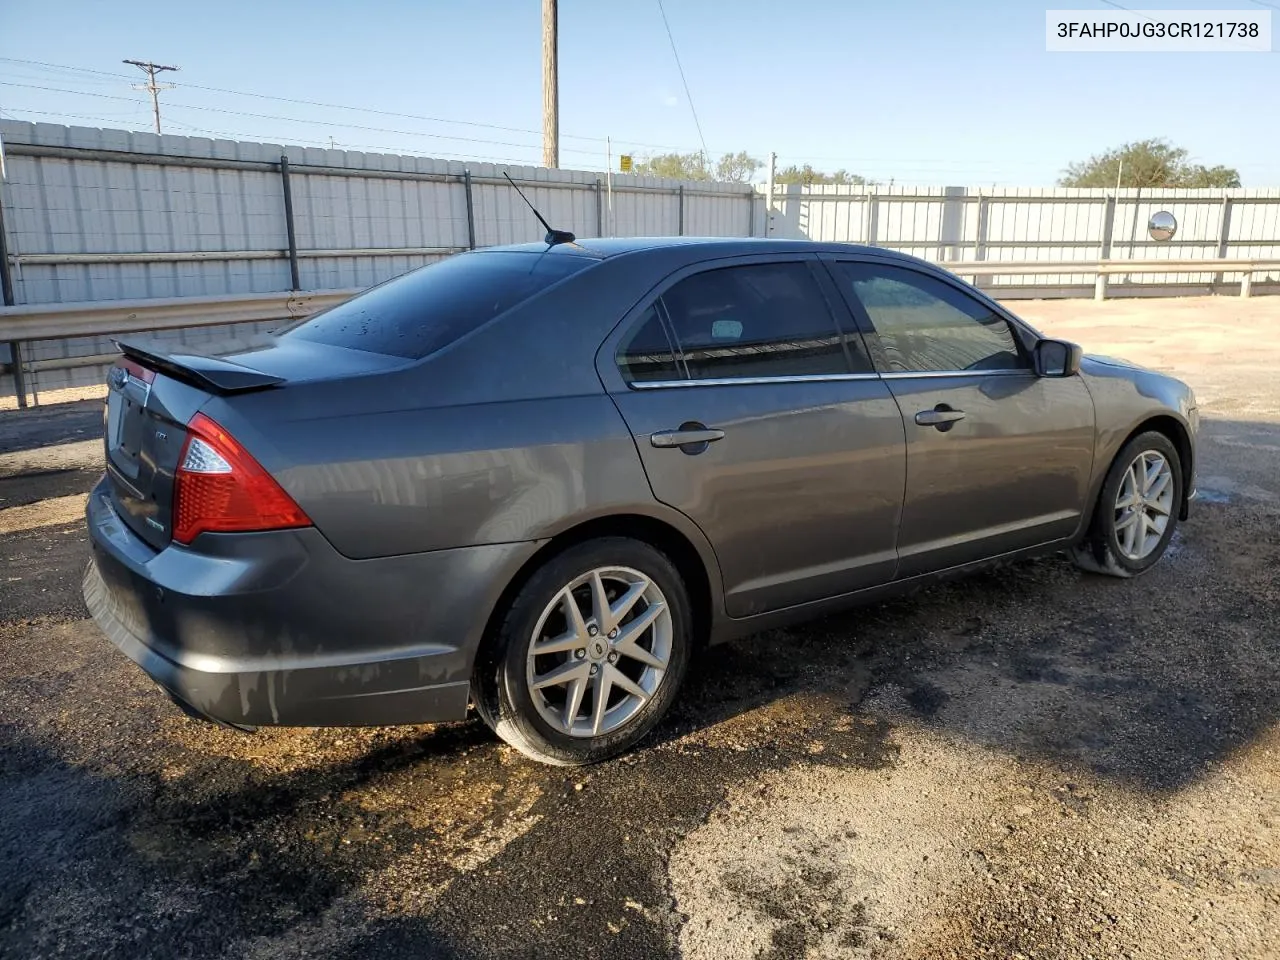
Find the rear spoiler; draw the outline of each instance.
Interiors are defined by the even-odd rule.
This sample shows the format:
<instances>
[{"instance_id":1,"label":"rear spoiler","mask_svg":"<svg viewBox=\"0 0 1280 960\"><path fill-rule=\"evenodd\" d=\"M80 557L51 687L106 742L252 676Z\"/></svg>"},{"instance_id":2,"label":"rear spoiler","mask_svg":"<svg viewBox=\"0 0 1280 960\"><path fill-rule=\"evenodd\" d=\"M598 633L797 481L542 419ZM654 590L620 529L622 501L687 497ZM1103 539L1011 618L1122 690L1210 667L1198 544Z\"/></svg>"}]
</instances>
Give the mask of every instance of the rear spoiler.
<instances>
[{"instance_id":1,"label":"rear spoiler","mask_svg":"<svg viewBox=\"0 0 1280 960\"><path fill-rule=\"evenodd\" d=\"M116 346L125 355L175 379L218 394L229 394L270 388L283 382L285 378L260 372L243 365L215 357L191 353L174 353L162 352L157 345L116 339Z\"/></svg>"}]
</instances>

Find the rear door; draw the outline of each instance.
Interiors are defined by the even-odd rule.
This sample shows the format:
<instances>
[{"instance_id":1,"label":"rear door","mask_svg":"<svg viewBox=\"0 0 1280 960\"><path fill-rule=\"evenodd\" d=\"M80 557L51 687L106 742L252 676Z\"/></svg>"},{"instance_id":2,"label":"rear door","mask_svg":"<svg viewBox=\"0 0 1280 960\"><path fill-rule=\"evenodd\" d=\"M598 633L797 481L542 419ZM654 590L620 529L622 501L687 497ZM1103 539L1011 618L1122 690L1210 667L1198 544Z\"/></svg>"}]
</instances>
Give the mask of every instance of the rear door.
<instances>
[{"instance_id":1,"label":"rear door","mask_svg":"<svg viewBox=\"0 0 1280 960\"><path fill-rule=\"evenodd\" d=\"M1027 341L1006 317L957 282L907 266L869 259L831 257L827 259L841 290L865 327L871 352L901 410L907 442L906 496L898 540L899 578L936 570L1071 536L1084 511L1093 453L1094 407L1081 378L1041 378L1034 373Z\"/></svg>"},{"instance_id":2,"label":"rear door","mask_svg":"<svg viewBox=\"0 0 1280 960\"><path fill-rule=\"evenodd\" d=\"M800 256L719 260L674 274L626 318L597 357L601 375L634 437L656 498L690 516L713 545L722 571L728 615L740 617L831 596L892 579L896 568L895 539L904 485L904 433L898 410L884 382L873 371L863 340L815 257Z\"/></svg>"}]
</instances>

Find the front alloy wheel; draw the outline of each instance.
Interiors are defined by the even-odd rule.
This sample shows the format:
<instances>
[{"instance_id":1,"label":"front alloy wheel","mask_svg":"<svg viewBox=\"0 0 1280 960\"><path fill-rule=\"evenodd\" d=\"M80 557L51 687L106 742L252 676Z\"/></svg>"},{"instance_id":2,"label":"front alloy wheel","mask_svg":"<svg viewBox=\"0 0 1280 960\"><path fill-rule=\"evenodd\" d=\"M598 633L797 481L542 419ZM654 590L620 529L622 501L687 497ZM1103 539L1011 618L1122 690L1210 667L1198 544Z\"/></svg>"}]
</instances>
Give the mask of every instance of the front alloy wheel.
<instances>
[{"instance_id":1,"label":"front alloy wheel","mask_svg":"<svg viewBox=\"0 0 1280 960\"><path fill-rule=\"evenodd\" d=\"M1117 455L1103 484L1086 539L1071 551L1076 564L1085 570L1122 577L1130 577L1143 573L1161 558L1173 535L1182 501L1182 465L1173 443L1162 432L1150 431L1135 437Z\"/></svg>"},{"instance_id":2,"label":"front alloy wheel","mask_svg":"<svg viewBox=\"0 0 1280 960\"><path fill-rule=\"evenodd\" d=\"M1121 554L1131 561L1140 562L1150 555L1160 544L1175 509L1173 471L1168 461L1159 451L1145 450L1137 455L1125 471L1114 506L1115 514L1114 525Z\"/></svg>"}]
</instances>

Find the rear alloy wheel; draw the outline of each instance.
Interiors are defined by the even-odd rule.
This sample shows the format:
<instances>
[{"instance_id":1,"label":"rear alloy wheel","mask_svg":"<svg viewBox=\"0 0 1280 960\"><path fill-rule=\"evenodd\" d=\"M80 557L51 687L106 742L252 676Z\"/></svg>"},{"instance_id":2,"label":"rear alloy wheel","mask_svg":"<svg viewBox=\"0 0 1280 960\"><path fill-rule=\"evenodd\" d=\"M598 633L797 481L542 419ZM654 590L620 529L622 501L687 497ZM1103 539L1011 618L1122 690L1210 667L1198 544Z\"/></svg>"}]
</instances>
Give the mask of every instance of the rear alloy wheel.
<instances>
[{"instance_id":1,"label":"rear alloy wheel","mask_svg":"<svg viewBox=\"0 0 1280 960\"><path fill-rule=\"evenodd\" d=\"M650 730L672 702L687 665L690 643L690 624L686 591L675 568L666 556L647 544L624 538L607 538L581 544L552 559L522 588L476 668L475 698L480 714L505 741L537 760L566 766L600 761L628 749Z\"/></svg>"},{"instance_id":2,"label":"rear alloy wheel","mask_svg":"<svg viewBox=\"0 0 1280 960\"><path fill-rule=\"evenodd\" d=\"M1088 537L1072 552L1077 565L1087 570L1123 577L1130 577L1144 572L1156 563L1165 551L1175 529L1182 496L1181 466L1176 449L1164 434L1149 431L1133 439L1116 458L1103 486Z\"/></svg>"}]
</instances>

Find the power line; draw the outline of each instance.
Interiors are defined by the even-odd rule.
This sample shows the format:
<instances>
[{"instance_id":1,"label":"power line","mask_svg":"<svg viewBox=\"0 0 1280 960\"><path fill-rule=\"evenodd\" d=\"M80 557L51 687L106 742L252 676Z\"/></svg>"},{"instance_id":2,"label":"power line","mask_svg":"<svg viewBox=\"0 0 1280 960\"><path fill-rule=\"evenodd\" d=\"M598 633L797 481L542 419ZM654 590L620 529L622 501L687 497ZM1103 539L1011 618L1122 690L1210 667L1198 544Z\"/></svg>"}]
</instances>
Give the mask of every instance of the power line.
<instances>
[{"instance_id":1,"label":"power line","mask_svg":"<svg viewBox=\"0 0 1280 960\"><path fill-rule=\"evenodd\" d=\"M704 162L709 162L710 157L706 147L705 139L678 53L677 47L663 7L662 0L657 0L657 3L684 89L702 147Z\"/></svg>"},{"instance_id":2,"label":"power line","mask_svg":"<svg viewBox=\"0 0 1280 960\"><path fill-rule=\"evenodd\" d=\"M43 116L50 116L80 119L93 120L108 124L118 123L122 120L139 120L145 112L145 105L141 103L136 103L137 109L132 111L112 112L93 114L39 110L9 105L3 108L6 111ZM8 119L17 119L15 116ZM175 123L179 121L169 121Z\"/></svg>"},{"instance_id":3,"label":"power line","mask_svg":"<svg viewBox=\"0 0 1280 960\"><path fill-rule=\"evenodd\" d=\"M428 151L382 144L352 143L343 141L345 147L388 153L418 155L444 159L467 159L483 162L515 163L534 166L537 162L529 158L515 158L490 154L477 156L477 152L457 153L432 148ZM311 139L273 133L269 135L257 133L206 128L175 119L170 116L166 118L166 125L176 125L185 129L213 135L249 140L268 140L272 142L331 147L332 138ZM42 110L9 105L4 109L8 112L40 116L59 117L97 121L108 126L121 124L121 119L138 118L138 113L123 113L111 116ZM570 149L571 153L600 158L601 151ZM524 144L506 144L511 146L534 150L535 146ZM356 129L371 129L380 133L379 128L351 128ZM145 109L141 103L134 101L140 109ZM295 121L305 124L312 121Z\"/></svg>"},{"instance_id":4,"label":"power line","mask_svg":"<svg viewBox=\"0 0 1280 960\"><path fill-rule=\"evenodd\" d=\"M160 112L158 95L161 89L172 89L173 84L157 84L156 79L157 73L178 71L180 67L160 65L149 61L123 60L123 63L136 66L147 74L148 82L144 86L134 88L147 90L152 96L154 114L155 130L157 136L161 134Z\"/></svg>"},{"instance_id":5,"label":"power line","mask_svg":"<svg viewBox=\"0 0 1280 960\"><path fill-rule=\"evenodd\" d=\"M170 102L170 108L198 110L264 119L301 123L309 123L351 129L360 129L483 144L526 147L530 144L444 134L366 126L344 122L306 119L290 116L272 115L197 105ZM90 91L60 88L9 80L0 80L0 85L82 96L136 102L132 98ZM619 142L632 146L676 150L688 148L667 144L651 144L626 138L614 138L615 144ZM432 119L385 111L351 107L338 108L412 119ZM562 148L563 152L596 156L601 151L578 148ZM492 126L496 129L537 134L538 131L479 124L468 124L474 126ZM288 102L311 103L253 94L244 95ZM607 138L573 137L576 139L604 144ZM208 89L180 83L176 88Z\"/></svg>"},{"instance_id":6,"label":"power line","mask_svg":"<svg viewBox=\"0 0 1280 960\"><path fill-rule=\"evenodd\" d=\"M311 100L285 97L254 92L214 87L190 83L181 83L181 88L239 96L330 109L347 110L400 118L484 128L504 131L537 134L538 130L463 120L458 120L390 111L373 108L336 104ZM0 57L0 62L5 62L99 75L113 78L128 79L125 75L79 67L13 58ZM605 142L603 137L575 137L570 138Z\"/></svg>"},{"instance_id":7,"label":"power line","mask_svg":"<svg viewBox=\"0 0 1280 960\"><path fill-rule=\"evenodd\" d=\"M935 171L945 174L947 168L972 169L983 166L1000 166L1007 170L1009 166L993 160L964 160L954 159L921 161L910 158L854 157L816 157L804 155L788 155L786 159L804 161L822 160L853 164L864 168L892 166L893 170L900 173L916 172L926 174ZM41 110L7 105L5 112L99 121L107 124L138 116L137 111L114 114L87 114ZM257 139L262 135L240 130L213 129L170 118L167 123L200 133L227 137ZM429 155L433 157L484 160L535 165L532 159L492 156L481 158L471 154L451 153L433 150ZM337 147L394 153L406 151L403 147L342 141ZM330 138L317 139L288 136L274 136L282 142L302 145L330 147ZM1038 164L1029 162L1011 169L1038 169ZM600 157L597 151L571 150L582 155ZM1267 163L1237 165L1246 166L1271 167ZM531 150L537 150L536 145L525 145Z\"/></svg>"},{"instance_id":8,"label":"power line","mask_svg":"<svg viewBox=\"0 0 1280 960\"><path fill-rule=\"evenodd\" d=\"M274 101L283 103L365 113L428 122L449 124L511 132L541 135L541 130L473 121L450 119L392 111L374 108L338 104L188 83L174 84L177 88ZM128 75L80 67L14 58L0 57L0 62L18 64L126 80L131 79ZM612 137L616 141L620 140L631 145L656 149L679 150L685 148L679 145L648 143L624 138ZM577 135L561 133L560 138L605 144L608 137ZM60 91L75 93L83 91Z\"/></svg>"},{"instance_id":9,"label":"power line","mask_svg":"<svg viewBox=\"0 0 1280 960\"><path fill-rule=\"evenodd\" d=\"M291 122L368 131L492 145L534 148L538 145L528 143L490 140L486 139L399 129L378 127L336 121L314 120L191 104L170 103L171 108L193 110L259 119ZM52 92L57 92L102 99L132 101L129 97L85 91L79 91L6 81L0 81L0 85Z\"/></svg>"},{"instance_id":10,"label":"power line","mask_svg":"<svg viewBox=\"0 0 1280 960\"><path fill-rule=\"evenodd\" d=\"M868 168L890 168L903 176L913 172L945 175L948 170L1000 166L1008 170L1010 165L987 159L884 157L787 154L787 162L814 162L846 165L863 175ZM318 125L322 127L419 137L440 141L452 141L490 146L502 146L537 151L537 144L483 139L327 121L310 120L195 105L170 103L170 110L195 110L211 113L290 123ZM225 136L253 139L293 140L311 145L326 146L328 141L287 136L274 130L268 135L239 131L212 130L170 117L170 122L179 123L184 127ZM141 107L137 100L131 97L85 91L64 90L36 85L0 81L0 85L36 89L128 103ZM403 152L405 148L373 144L352 144L352 146L394 152ZM599 159L599 151L577 148L563 148L565 152ZM468 154L452 154L432 148L430 152L442 158L455 157L480 159ZM69 114L64 115L102 121L109 125L113 122L101 115ZM22 112L50 116L60 115L53 111L23 109ZM501 162L532 162L502 156ZM1036 164L1026 163L1025 169L1034 169ZM10 106L10 111L21 109Z\"/></svg>"},{"instance_id":11,"label":"power line","mask_svg":"<svg viewBox=\"0 0 1280 960\"><path fill-rule=\"evenodd\" d=\"M378 144L340 142L335 144L332 137L321 140L295 137L276 138L284 145L315 146L330 149L348 149L405 155L405 149ZM496 156L491 154L477 157L474 153L456 153L433 150L430 154L409 152L410 156L422 156L432 159L449 159L536 166L536 161L525 158L517 158ZM255 139L256 135L240 131L219 130L200 127L180 121L170 121L184 128L198 133L209 134L216 136Z\"/></svg>"},{"instance_id":12,"label":"power line","mask_svg":"<svg viewBox=\"0 0 1280 960\"><path fill-rule=\"evenodd\" d=\"M901 172L974 168L985 166L1009 166L998 161L986 159L938 158L924 160L910 157L786 154L787 162L837 163L857 168L892 166ZM311 120L171 102L171 110L195 110L226 115L327 127L478 144L486 146L504 146L530 150L538 149L537 144L483 139L329 121ZM142 106L135 99L126 96L71 90L0 80L0 85L67 93L98 99L108 99ZM213 130L170 118L171 122L187 128L220 135L258 139L265 135L241 131ZM12 107L8 109L48 116L65 116L112 122L100 113L93 115ZM270 138L324 146L328 141L286 136L273 131ZM599 157L599 151L577 148L563 148L565 152L582 156ZM396 152L405 148L369 144L351 145ZM503 162L524 162L502 157ZM449 156L467 157L463 153ZM444 154L433 149L432 154ZM1027 170L1035 165L1027 163Z\"/></svg>"},{"instance_id":13,"label":"power line","mask_svg":"<svg viewBox=\"0 0 1280 960\"><path fill-rule=\"evenodd\" d=\"M336 147L331 146L330 139L319 140L286 136L274 138L281 145L312 146L406 154L405 149L386 145L343 142ZM118 122L118 118L86 114L38 110L19 107L7 106L0 110L0 119L19 120L17 114L66 118L96 121L107 124ZM537 166L536 162L526 158L503 157L492 155L477 156L473 153L460 154L433 150L430 154L411 152L407 155L424 156L433 159L452 159ZM257 135L239 131L216 130L197 126L169 118L165 123L198 133L229 137L257 139Z\"/></svg>"}]
</instances>

